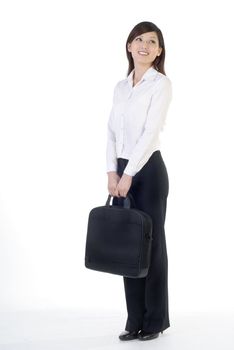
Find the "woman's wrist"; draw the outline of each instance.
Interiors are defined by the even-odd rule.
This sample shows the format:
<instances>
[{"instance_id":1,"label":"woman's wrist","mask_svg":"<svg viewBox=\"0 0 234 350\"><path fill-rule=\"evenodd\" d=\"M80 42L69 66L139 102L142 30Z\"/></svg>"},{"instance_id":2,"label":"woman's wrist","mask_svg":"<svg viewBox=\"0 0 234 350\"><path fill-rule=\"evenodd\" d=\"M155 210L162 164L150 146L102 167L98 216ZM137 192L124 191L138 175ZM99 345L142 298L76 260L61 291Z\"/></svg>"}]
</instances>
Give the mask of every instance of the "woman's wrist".
<instances>
[{"instance_id":1,"label":"woman's wrist","mask_svg":"<svg viewBox=\"0 0 234 350\"><path fill-rule=\"evenodd\" d=\"M111 171L106 173L108 174L106 175L111 176L117 176L118 175L116 171Z\"/></svg>"}]
</instances>

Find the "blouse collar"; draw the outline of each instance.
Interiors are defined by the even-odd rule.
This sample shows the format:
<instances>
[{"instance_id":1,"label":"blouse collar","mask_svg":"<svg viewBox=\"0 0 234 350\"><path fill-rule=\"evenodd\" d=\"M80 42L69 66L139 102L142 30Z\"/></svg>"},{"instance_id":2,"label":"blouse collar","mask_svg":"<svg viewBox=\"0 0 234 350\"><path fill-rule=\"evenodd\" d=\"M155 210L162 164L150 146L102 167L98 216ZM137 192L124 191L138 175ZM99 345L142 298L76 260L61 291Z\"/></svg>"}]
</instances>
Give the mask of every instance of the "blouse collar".
<instances>
[{"instance_id":1,"label":"blouse collar","mask_svg":"<svg viewBox=\"0 0 234 350\"><path fill-rule=\"evenodd\" d=\"M158 73L158 72L152 65L151 67L147 69L145 73L143 75L141 79L137 84L144 80L153 80ZM135 70L135 67L130 73L127 78L128 84L129 82L130 87L133 87L133 74Z\"/></svg>"}]
</instances>

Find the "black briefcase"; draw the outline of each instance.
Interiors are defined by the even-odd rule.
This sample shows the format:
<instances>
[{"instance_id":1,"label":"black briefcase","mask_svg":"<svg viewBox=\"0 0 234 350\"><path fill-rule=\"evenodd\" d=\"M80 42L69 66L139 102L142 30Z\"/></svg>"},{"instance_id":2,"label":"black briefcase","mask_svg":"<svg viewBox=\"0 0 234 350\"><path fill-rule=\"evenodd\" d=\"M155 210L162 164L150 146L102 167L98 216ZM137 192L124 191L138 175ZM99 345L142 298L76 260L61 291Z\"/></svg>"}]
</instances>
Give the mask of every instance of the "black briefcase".
<instances>
[{"instance_id":1,"label":"black briefcase","mask_svg":"<svg viewBox=\"0 0 234 350\"><path fill-rule=\"evenodd\" d=\"M129 192L126 197L113 197L123 199L123 206L119 205L110 205L111 196L109 193L106 205L94 208L89 212L85 252L85 267L93 270L115 274L133 278L141 278L147 276L150 264L152 240L152 219L150 215L136 208L132 208L130 198L134 201L132 196Z\"/></svg>"}]
</instances>

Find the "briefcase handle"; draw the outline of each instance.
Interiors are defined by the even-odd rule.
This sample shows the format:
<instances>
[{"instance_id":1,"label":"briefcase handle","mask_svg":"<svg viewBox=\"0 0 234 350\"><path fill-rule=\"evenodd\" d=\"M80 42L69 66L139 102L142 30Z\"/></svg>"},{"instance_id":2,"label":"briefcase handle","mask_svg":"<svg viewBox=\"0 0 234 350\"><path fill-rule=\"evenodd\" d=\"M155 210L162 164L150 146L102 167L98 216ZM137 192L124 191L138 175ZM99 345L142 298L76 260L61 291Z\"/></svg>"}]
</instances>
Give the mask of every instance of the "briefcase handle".
<instances>
[{"instance_id":1,"label":"briefcase handle","mask_svg":"<svg viewBox=\"0 0 234 350\"><path fill-rule=\"evenodd\" d=\"M124 198L123 203L123 207L129 209L131 208L131 200L133 203L135 207L135 202L133 197L131 193L128 192L127 196L126 197L122 197ZM106 206L110 206L110 203L111 197L115 197L113 196L110 194L109 194L106 202Z\"/></svg>"}]
</instances>

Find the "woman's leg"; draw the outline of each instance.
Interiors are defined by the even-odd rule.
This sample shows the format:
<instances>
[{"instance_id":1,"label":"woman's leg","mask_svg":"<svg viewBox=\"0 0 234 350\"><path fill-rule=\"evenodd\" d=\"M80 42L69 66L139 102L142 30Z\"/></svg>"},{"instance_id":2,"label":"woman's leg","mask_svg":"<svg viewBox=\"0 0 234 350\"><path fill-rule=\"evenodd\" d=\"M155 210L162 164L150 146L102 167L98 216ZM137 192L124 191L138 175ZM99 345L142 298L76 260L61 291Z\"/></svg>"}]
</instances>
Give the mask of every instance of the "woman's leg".
<instances>
[{"instance_id":1,"label":"woman's leg","mask_svg":"<svg viewBox=\"0 0 234 350\"><path fill-rule=\"evenodd\" d=\"M145 278L127 278L123 277L125 290L126 303L128 314L128 318L125 330L132 332L133 331L142 329L144 313L145 313ZM118 169L117 171L120 177L121 177L126 166L128 161L128 159L118 158ZM118 198L114 196L112 204L115 205L123 206L123 197ZM133 186L132 185L129 191L135 198L134 194L132 190ZM128 279L130 283L129 286Z\"/></svg>"},{"instance_id":2,"label":"woman's leg","mask_svg":"<svg viewBox=\"0 0 234 350\"><path fill-rule=\"evenodd\" d=\"M125 329L129 331L140 329L151 332L162 331L170 326L168 308L168 266L166 242L164 226L166 214L167 198L169 190L169 184L167 171L160 152L156 150L145 165L133 178L132 185L129 192L133 195L135 202L137 208L151 215L153 222L153 239L152 246L151 261L148 275L143 278L135 278L123 277L128 316ZM121 176L127 163L127 160L119 159L118 164L119 173Z\"/></svg>"}]
</instances>

